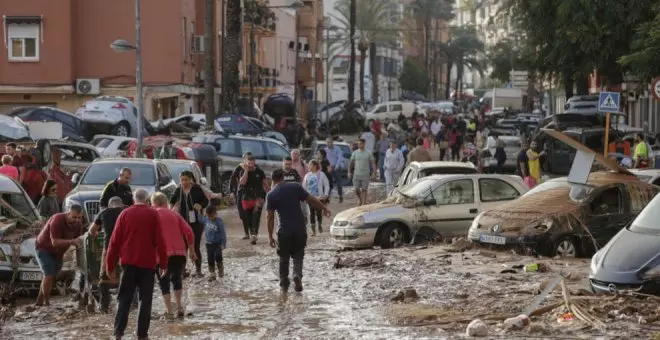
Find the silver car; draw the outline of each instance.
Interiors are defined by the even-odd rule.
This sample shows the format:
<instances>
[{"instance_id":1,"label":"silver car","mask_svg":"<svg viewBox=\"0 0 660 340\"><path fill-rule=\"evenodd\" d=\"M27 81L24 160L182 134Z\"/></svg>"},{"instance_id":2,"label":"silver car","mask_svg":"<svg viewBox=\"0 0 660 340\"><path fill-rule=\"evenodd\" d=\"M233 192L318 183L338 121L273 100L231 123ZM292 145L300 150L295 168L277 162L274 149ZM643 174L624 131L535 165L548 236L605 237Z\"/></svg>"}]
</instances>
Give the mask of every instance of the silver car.
<instances>
[{"instance_id":1,"label":"silver car","mask_svg":"<svg viewBox=\"0 0 660 340\"><path fill-rule=\"evenodd\" d=\"M478 173L478 169L470 162L433 161L421 162L415 162L410 163L402 172L398 182L394 187L401 189L418 179L434 175L465 174L474 174Z\"/></svg>"},{"instance_id":2,"label":"silver car","mask_svg":"<svg viewBox=\"0 0 660 340\"><path fill-rule=\"evenodd\" d=\"M398 247L413 240L447 238L466 235L471 222L481 211L494 208L503 203L519 197L528 190L520 177L507 175L461 174L459 175L435 175L422 178L400 190L385 200L374 204L353 208L340 212L333 220L330 232L335 244L345 248L366 248L377 246L384 248Z\"/></svg>"},{"instance_id":3,"label":"silver car","mask_svg":"<svg viewBox=\"0 0 660 340\"><path fill-rule=\"evenodd\" d=\"M504 150L506 154L506 159L503 168L506 171L514 171L517 167L517 159L520 152L522 148L521 138L516 136L499 136L498 138L503 142L504 146ZM485 157L483 161L484 167L487 172L494 172L497 167L497 160L491 154L491 157ZM493 137L488 137L489 139L493 139Z\"/></svg>"},{"instance_id":4,"label":"silver car","mask_svg":"<svg viewBox=\"0 0 660 340\"><path fill-rule=\"evenodd\" d=\"M99 96L92 100L85 102L83 106L77 110L76 114L87 123L91 123L99 132L126 137L137 137L137 112L131 101L128 98L115 96Z\"/></svg>"}]
</instances>

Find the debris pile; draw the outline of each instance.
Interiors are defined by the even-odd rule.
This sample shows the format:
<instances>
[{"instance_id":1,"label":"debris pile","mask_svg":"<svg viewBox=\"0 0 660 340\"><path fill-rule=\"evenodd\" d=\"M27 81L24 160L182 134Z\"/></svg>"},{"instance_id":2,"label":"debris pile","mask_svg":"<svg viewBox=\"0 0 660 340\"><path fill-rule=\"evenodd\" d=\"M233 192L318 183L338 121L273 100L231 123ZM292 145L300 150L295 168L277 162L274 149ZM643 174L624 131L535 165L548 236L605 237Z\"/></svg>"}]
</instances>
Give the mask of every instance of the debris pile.
<instances>
[{"instance_id":1,"label":"debris pile","mask_svg":"<svg viewBox=\"0 0 660 340\"><path fill-rule=\"evenodd\" d=\"M359 268L378 267L384 265L384 260L382 256L372 256L374 257L362 258L347 258L337 257L335 262L333 266L334 269L349 268Z\"/></svg>"},{"instance_id":2,"label":"debris pile","mask_svg":"<svg viewBox=\"0 0 660 340\"><path fill-rule=\"evenodd\" d=\"M391 298L391 301L398 302L411 302L416 301L420 298L416 290L412 288L406 288L403 290L401 290L397 292L395 296Z\"/></svg>"},{"instance_id":3,"label":"debris pile","mask_svg":"<svg viewBox=\"0 0 660 340\"><path fill-rule=\"evenodd\" d=\"M451 245L450 245L445 249L449 252L463 252L467 250L472 248L473 244L469 241L463 238L459 238L455 240L454 240Z\"/></svg>"}]
</instances>

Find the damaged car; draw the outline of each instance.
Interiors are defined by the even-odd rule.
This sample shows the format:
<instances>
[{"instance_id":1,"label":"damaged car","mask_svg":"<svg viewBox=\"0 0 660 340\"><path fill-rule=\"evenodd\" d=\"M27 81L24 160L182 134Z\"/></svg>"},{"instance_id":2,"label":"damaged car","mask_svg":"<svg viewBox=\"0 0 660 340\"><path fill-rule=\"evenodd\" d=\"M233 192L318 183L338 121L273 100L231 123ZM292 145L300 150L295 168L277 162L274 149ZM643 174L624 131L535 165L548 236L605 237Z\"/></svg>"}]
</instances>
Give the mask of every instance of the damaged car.
<instances>
[{"instance_id":1,"label":"damaged car","mask_svg":"<svg viewBox=\"0 0 660 340\"><path fill-rule=\"evenodd\" d=\"M16 288L25 288L29 290L38 290L42 279L42 273L36 259L35 241L44 223L33 203L23 188L15 180L0 174L0 282ZM64 255L62 268L57 277L58 282L69 286L75 277L75 248L71 247Z\"/></svg>"},{"instance_id":2,"label":"damaged car","mask_svg":"<svg viewBox=\"0 0 660 340\"><path fill-rule=\"evenodd\" d=\"M589 282L592 290L597 293L608 293L641 292L648 294L660 295L660 238L660 198L656 196L637 217L631 224L621 229L616 236L592 257L590 269Z\"/></svg>"},{"instance_id":3,"label":"damaged car","mask_svg":"<svg viewBox=\"0 0 660 340\"><path fill-rule=\"evenodd\" d=\"M332 223L330 231L332 238L337 245L346 248L366 248L377 246L384 248L398 247L413 240L417 244L419 239L428 240L437 240L465 235L470 223L479 212L497 207L501 204L515 199L524 194L527 190L520 177L508 175L455 174L453 175L434 175L422 178L401 189L397 189L394 194L381 202L348 209L337 214Z\"/></svg>"},{"instance_id":4,"label":"damaged car","mask_svg":"<svg viewBox=\"0 0 660 340\"><path fill-rule=\"evenodd\" d=\"M525 253L533 253L552 257L557 256L568 257L589 256L604 245L615 235L635 218L650 201L657 191L653 186L628 173L620 173L608 171L590 173L586 184L570 183L566 177L552 179L537 186L518 199L482 213L472 221L467 238L476 243L498 247L514 248Z\"/></svg>"}]
</instances>

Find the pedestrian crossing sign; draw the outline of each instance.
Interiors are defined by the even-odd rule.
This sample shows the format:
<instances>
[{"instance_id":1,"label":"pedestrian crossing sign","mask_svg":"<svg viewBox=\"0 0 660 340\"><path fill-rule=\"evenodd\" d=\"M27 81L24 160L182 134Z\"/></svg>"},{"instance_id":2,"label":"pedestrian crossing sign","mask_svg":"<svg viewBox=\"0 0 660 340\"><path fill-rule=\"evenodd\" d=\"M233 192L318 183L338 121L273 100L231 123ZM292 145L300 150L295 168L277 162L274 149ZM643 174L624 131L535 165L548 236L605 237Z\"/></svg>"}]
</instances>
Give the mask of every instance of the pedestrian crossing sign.
<instances>
[{"instance_id":1,"label":"pedestrian crossing sign","mask_svg":"<svg viewBox=\"0 0 660 340\"><path fill-rule=\"evenodd\" d=\"M598 110L602 112L611 112L609 113L619 112L620 93L616 92L601 92L599 96L599 103Z\"/></svg>"}]
</instances>

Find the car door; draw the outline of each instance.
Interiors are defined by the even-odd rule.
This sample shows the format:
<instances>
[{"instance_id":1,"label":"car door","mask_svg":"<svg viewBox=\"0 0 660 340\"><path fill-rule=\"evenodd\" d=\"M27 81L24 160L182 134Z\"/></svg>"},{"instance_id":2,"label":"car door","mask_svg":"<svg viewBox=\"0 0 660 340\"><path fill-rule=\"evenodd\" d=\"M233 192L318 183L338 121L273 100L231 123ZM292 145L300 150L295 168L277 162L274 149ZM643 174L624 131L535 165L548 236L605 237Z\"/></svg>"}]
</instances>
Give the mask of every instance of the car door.
<instances>
[{"instance_id":1,"label":"car door","mask_svg":"<svg viewBox=\"0 0 660 340\"><path fill-rule=\"evenodd\" d=\"M242 156L241 147L236 139L226 138L216 138L211 145L213 145L216 149L217 154L220 160L221 171L233 171L236 166L242 161Z\"/></svg>"},{"instance_id":2,"label":"car door","mask_svg":"<svg viewBox=\"0 0 660 340\"><path fill-rule=\"evenodd\" d=\"M479 205L475 195L475 190L476 184L474 179L468 178L466 179L459 179L446 182L433 189L428 198L434 198L436 204L431 206L422 206L419 215L420 226L425 225L432 227L437 232L445 238L450 237L465 236L472 220L478 215L479 209Z\"/></svg>"},{"instance_id":3,"label":"car door","mask_svg":"<svg viewBox=\"0 0 660 340\"><path fill-rule=\"evenodd\" d=\"M176 189L176 185L173 180L170 172L165 164L158 162L156 165L157 185L156 189L164 194L169 198L171 197Z\"/></svg>"},{"instance_id":4,"label":"car door","mask_svg":"<svg viewBox=\"0 0 660 340\"><path fill-rule=\"evenodd\" d=\"M386 117L387 119L392 120L396 120L398 117L403 111L403 104L401 103L394 103L388 105L388 111Z\"/></svg>"},{"instance_id":5,"label":"car door","mask_svg":"<svg viewBox=\"0 0 660 340\"><path fill-rule=\"evenodd\" d=\"M240 139L239 142L241 146L241 153L250 152L255 157L257 165L263 170L267 173L269 173L278 168L281 168L281 162L273 162L268 159L268 155L265 143L260 140Z\"/></svg>"},{"instance_id":6,"label":"car door","mask_svg":"<svg viewBox=\"0 0 660 340\"><path fill-rule=\"evenodd\" d=\"M268 151L268 157L269 161L279 163L281 164L286 157L290 156L289 152L284 148L278 144L273 142L266 142L266 144ZM308 160L309 159L303 158L304 160Z\"/></svg>"},{"instance_id":7,"label":"car door","mask_svg":"<svg viewBox=\"0 0 660 340\"><path fill-rule=\"evenodd\" d=\"M504 202L516 199L522 195L516 188L504 180L496 178L480 178L478 181L478 195L480 203L480 212L496 208L498 206Z\"/></svg>"},{"instance_id":8,"label":"car door","mask_svg":"<svg viewBox=\"0 0 660 340\"><path fill-rule=\"evenodd\" d=\"M587 210L587 220L586 224L590 234L583 233L582 245L589 247L593 247L592 235L600 249L616 234L631 221L631 215L626 213L624 198L622 191L619 187L614 186L599 191L593 194L593 199L588 201L585 207ZM627 194L625 198L630 199Z\"/></svg>"}]
</instances>

